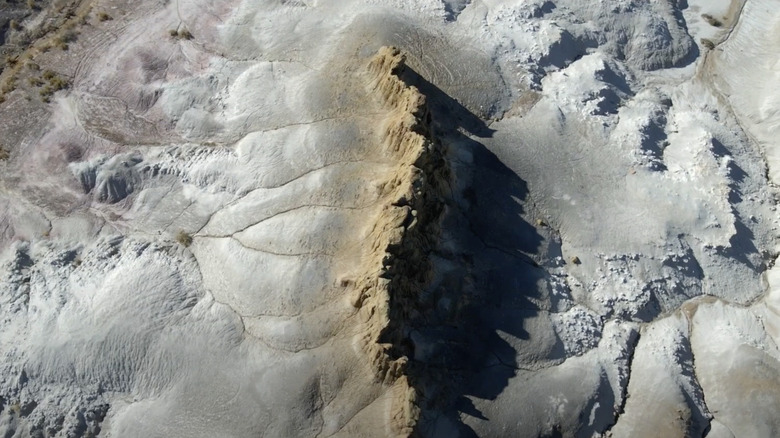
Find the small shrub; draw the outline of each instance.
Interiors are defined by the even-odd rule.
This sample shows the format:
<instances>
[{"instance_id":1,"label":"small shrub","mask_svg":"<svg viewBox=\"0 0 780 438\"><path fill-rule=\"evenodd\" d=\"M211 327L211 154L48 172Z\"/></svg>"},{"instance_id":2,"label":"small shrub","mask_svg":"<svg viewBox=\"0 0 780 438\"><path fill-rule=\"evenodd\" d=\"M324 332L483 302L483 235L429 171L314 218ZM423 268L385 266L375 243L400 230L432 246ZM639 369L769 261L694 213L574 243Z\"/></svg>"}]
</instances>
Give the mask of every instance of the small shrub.
<instances>
[{"instance_id":1,"label":"small shrub","mask_svg":"<svg viewBox=\"0 0 780 438\"><path fill-rule=\"evenodd\" d=\"M27 7L34 10L37 9L37 6L34 0L27 0L26 3Z\"/></svg>"},{"instance_id":2,"label":"small shrub","mask_svg":"<svg viewBox=\"0 0 780 438\"><path fill-rule=\"evenodd\" d=\"M49 82L38 92L43 101L47 103L50 102L51 96L58 91L69 88L70 84L69 80L62 77L50 70L45 70L41 76Z\"/></svg>"},{"instance_id":3,"label":"small shrub","mask_svg":"<svg viewBox=\"0 0 780 438\"><path fill-rule=\"evenodd\" d=\"M69 42L77 41L76 40L78 36L78 32L77 31L73 29L69 29L62 33L61 37L60 37L62 41Z\"/></svg>"},{"instance_id":4,"label":"small shrub","mask_svg":"<svg viewBox=\"0 0 780 438\"><path fill-rule=\"evenodd\" d=\"M29 61L31 62L27 62L26 67L31 70L36 71L40 70L40 66L37 63L33 62Z\"/></svg>"},{"instance_id":5,"label":"small shrub","mask_svg":"<svg viewBox=\"0 0 780 438\"><path fill-rule=\"evenodd\" d=\"M62 37L58 37L54 39L54 46L64 51L66 51L70 48L66 40Z\"/></svg>"},{"instance_id":6,"label":"small shrub","mask_svg":"<svg viewBox=\"0 0 780 438\"><path fill-rule=\"evenodd\" d=\"M7 94L15 90L16 88L16 83L15 78L11 77L0 87L0 92L3 94Z\"/></svg>"},{"instance_id":7,"label":"small shrub","mask_svg":"<svg viewBox=\"0 0 780 438\"><path fill-rule=\"evenodd\" d=\"M37 77L28 77L28 84L31 86L35 87L43 85L43 80Z\"/></svg>"},{"instance_id":8,"label":"small shrub","mask_svg":"<svg viewBox=\"0 0 780 438\"><path fill-rule=\"evenodd\" d=\"M9 27L14 30L20 30L21 28L21 26L19 22L13 19L9 21Z\"/></svg>"},{"instance_id":9,"label":"small shrub","mask_svg":"<svg viewBox=\"0 0 780 438\"><path fill-rule=\"evenodd\" d=\"M55 76L55 77L49 80L49 85L56 91L68 88L70 84L68 80L59 76Z\"/></svg>"},{"instance_id":10,"label":"small shrub","mask_svg":"<svg viewBox=\"0 0 780 438\"><path fill-rule=\"evenodd\" d=\"M178 31L174 29L169 30L169 35L173 38L179 39L190 40L194 37L193 36L190 31L185 28L185 29L178 30Z\"/></svg>"},{"instance_id":11,"label":"small shrub","mask_svg":"<svg viewBox=\"0 0 780 438\"><path fill-rule=\"evenodd\" d=\"M191 235L182 230L176 235L176 241L185 247L189 247L192 243L193 239Z\"/></svg>"},{"instance_id":12,"label":"small shrub","mask_svg":"<svg viewBox=\"0 0 780 438\"><path fill-rule=\"evenodd\" d=\"M49 103L54 92L54 90L48 85L39 90L39 94L43 102L48 103Z\"/></svg>"},{"instance_id":13,"label":"small shrub","mask_svg":"<svg viewBox=\"0 0 780 438\"><path fill-rule=\"evenodd\" d=\"M703 39L700 40L702 45L709 50L711 50L715 48L715 45L713 41L708 39L703 38Z\"/></svg>"},{"instance_id":14,"label":"small shrub","mask_svg":"<svg viewBox=\"0 0 780 438\"><path fill-rule=\"evenodd\" d=\"M97 16L98 20L102 22L109 21L113 20L113 19L110 15L105 12L99 12Z\"/></svg>"},{"instance_id":15,"label":"small shrub","mask_svg":"<svg viewBox=\"0 0 780 438\"><path fill-rule=\"evenodd\" d=\"M712 26L717 27L721 27L723 24L723 22L709 14L704 14L703 13L702 18L706 21Z\"/></svg>"},{"instance_id":16,"label":"small shrub","mask_svg":"<svg viewBox=\"0 0 780 438\"><path fill-rule=\"evenodd\" d=\"M0 161L4 161L8 159L10 157L10 153L2 146L0 146Z\"/></svg>"}]
</instances>

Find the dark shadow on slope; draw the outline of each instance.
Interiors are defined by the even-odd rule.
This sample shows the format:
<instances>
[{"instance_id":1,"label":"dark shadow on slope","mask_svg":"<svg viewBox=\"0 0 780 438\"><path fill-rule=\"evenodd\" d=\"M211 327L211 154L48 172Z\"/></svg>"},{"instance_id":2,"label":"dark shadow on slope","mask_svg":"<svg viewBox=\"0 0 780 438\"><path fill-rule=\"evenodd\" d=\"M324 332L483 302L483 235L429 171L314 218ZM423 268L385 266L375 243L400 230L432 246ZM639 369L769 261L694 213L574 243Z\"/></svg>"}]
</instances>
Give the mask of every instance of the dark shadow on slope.
<instances>
[{"instance_id":1,"label":"dark shadow on slope","mask_svg":"<svg viewBox=\"0 0 780 438\"><path fill-rule=\"evenodd\" d=\"M742 202L742 195L738 186L743 182L744 182L748 175L735 161L731 159L732 154L724 144L717 139L713 138L711 141L711 150L713 154L719 160L729 159L725 167L728 169L728 176L732 181L729 185L730 191L728 200L732 204L736 204Z\"/></svg>"},{"instance_id":2,"label":"dark shadow on slope","mask_svg":"<svg viewBox=\"0 0 780 438\"><path fill-rule=\"evenodd\" d=\"M414 86L426 97L429 110L439 131L439 135L446 135L455 131L463 130L472 135L482 138L490 138L495 131L489 128L480 118L454 98L448 95L441 89L418 74L407 66L400 74L401 79L409 85Z\"/></svg>"},{"instance_id":3,"label":"dark shadow on slope","mask_svg":"<svg viewBox=\"0 0 780 438\"><path fill-rule=\"evenodd\" d=\"M442 0L445 12L445 19L448 21L456 21L461 12L471 3L471 0Z\"/></svg>"},{"instance_id":4,"label":"dark shadow on slope","mask_svg":"<svg viewBox=\"0 0 780 438\"><path fill-rule=\"evenodd\" d=\"M691 35L682 11L688 8L687 0L678 0L677 4L673 6L673 10L672 14L676 23L684 32L690 40L691 44L690 48L686 55L670 66L675 68L685 67L695 62L701 55L700 49Z\"/></svg>"},{"instance_id":5,"label":"dark shadow on slope","mask_svg":"<svg viewBox=\"0 0 780 438\"><path fill-rule=\"evenodd\" d=\"M477 116L434 85L408 69L401 76L408 84L416 86L426 95L433 122L433 137L443 145L450 166L452 190L442 219L440 243L430 258L435 262L435 277L420 299L419 317L410 322L408 330L413 353L408 369L411 384L417 389L422 413L414 435L424 437L473 437L477 434L464 420L469 417L479 422L490 421L473 402L478 399L495 400L503 391L519 369L517 344L530 340L532 335L524 327L525 320L536 315L540 309L538 304L546 299L547 272L534 261L544 240L535 227L524 219L524 203L528 197L527 184L483 145L468 136L489 137L493 132ZM562 358L565 354L559 344L551 354Z\"/></svg>"},{"instance_id":6,"label":"dark shadow on slope","mask_svg":"<svg viewBox=\"0 0 780 438\"><path fill-rule=\"evenodd\" d=\"M758 272L766 270L766 263L755 244L755 237L753 232L745 223L735 209L735 233L730 239L728 248L718 249L722 255L738 261ZM711 141L711 151L718 160L727 160L726 165L730 181L728 200L731 205L735 206L743 201L740 184L744 182L748 175L735 161L731 159L733 155L725 145L714 137Z\"/></svg>"}]
</instances>

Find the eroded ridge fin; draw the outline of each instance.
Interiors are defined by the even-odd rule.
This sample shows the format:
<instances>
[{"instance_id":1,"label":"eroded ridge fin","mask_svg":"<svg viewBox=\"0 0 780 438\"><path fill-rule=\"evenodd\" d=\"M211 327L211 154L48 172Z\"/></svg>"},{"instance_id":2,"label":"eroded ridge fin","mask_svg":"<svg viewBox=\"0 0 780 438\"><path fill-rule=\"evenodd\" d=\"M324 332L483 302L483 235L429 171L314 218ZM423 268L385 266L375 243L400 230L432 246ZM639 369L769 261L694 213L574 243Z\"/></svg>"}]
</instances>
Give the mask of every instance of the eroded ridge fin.
<instances>
[{"instance_id":1,"label":"eroded ridge fin","mask_svg":"<svg viewBox=\"0 0 780 438\"><path fill-rule=\"evenodd\" d=\"M386 152L397 165L391 177L379 184L381 199L373 227L369 234L366 262L361 271L365 273L355 284L354 306L360 308L361 319L366 328L360 344L371 360L378 380L394 387L391 426L395 434L407 436L412 433L420 412L417 403L418 393L406 366L415 353L408 334L413 321L420 317L420 296L429 286L433 277L433 265L429 256L437 244L440 233L440 224L449 190L450 173L442 145L435 137L425 97L417 88L404 82L402 75L406 69L404 53L393 47L382 47L370 61L368 67L369 87L390 111L381 129L383 146Z\"/></svg>"}]
</instances>

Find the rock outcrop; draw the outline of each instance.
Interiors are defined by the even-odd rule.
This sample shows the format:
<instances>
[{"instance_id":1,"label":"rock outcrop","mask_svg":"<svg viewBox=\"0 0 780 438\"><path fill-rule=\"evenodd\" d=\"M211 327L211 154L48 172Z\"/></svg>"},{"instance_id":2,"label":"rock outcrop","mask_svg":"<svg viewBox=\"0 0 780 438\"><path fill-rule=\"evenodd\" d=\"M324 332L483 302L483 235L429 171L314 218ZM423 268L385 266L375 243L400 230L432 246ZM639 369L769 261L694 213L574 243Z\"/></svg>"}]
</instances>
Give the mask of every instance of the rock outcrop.
<instances>
[{"instance_id":1,"label":"rock outcrop","mask_svg":"<svg viewBox=\"0 0 780 438\"><path fill-rule=\"evenodd\" d=\"M365 329L361 344L371 359L379 379L388 385L396 386L391 424L394 434L407 435L411 433L419 413L416 401L418 395L407 374L407 362L413 355L413 346L408 337L408 323L418 317L417 300L433 278L432 264L428 257L438 239L445 198L448 194L449 171L442 146L434 135L425 97L418 89L405 83L400 76L405 67L403 54L394 47L383 47L368 65L370 86L391 110L382 130L385 151L398 163L392 178L380 184L381 198L373 228L370 232L362 269L365 274L355 281L353 305L359 308Z\"/></svg>"}]
</instances>

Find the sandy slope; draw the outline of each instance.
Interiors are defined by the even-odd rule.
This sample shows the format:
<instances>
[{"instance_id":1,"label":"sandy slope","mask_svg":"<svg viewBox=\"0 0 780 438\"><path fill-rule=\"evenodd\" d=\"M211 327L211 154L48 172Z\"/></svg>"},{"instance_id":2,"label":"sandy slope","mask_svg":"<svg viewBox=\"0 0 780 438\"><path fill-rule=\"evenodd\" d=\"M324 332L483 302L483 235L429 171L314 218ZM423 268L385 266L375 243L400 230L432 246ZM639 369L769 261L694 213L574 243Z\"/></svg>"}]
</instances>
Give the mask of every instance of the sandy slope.
<instances>
[{"instance_id":1,"label":"sandy slope","mask_svg":"<svg viewBox=\"0 0 780 438\"><path fill-rule=\"evenodd\" d=\"M397 436L775 436L780 405L777 290L777 163L776 40L779 16L771 0L721 1L452 0L442 1L143 1L128 7L124 2L96 1L67 50L33 51L16 74L18 85L0 106L2 146L10 155L0 163L0 429L8 436L352 437ZM67 80L68 88L42 100L46 69Z\"/></svg>"}]
</instances>

